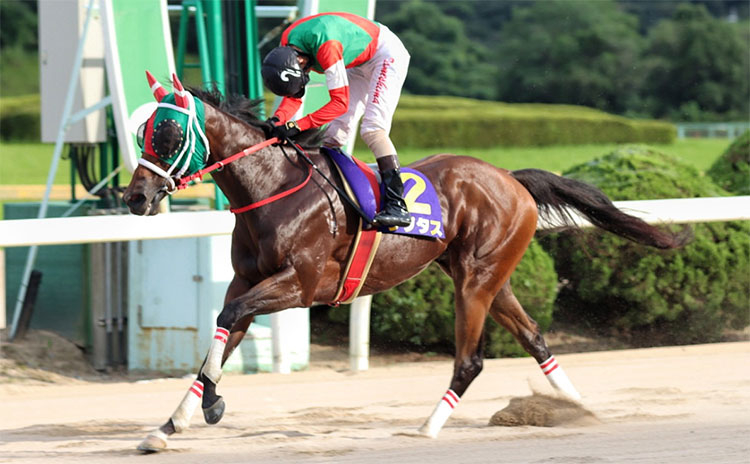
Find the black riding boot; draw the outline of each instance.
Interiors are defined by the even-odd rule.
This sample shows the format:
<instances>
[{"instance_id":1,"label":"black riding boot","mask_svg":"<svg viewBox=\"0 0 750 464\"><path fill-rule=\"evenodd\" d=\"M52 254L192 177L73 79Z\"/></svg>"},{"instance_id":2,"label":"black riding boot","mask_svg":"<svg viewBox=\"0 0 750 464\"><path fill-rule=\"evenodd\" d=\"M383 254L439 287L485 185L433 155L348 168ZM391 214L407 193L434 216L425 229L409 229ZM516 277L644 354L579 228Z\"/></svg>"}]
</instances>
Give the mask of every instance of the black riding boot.
<instances>
[{"instance_id":1,"label":"black riding boot","mask_svg":"<svg viewBox=\"0 0 750 464\"><path fill-rule=\"evenodd\" d=\"M397 157L395 155L377 159L380 172L385 189L384 208L374 217L374 221L377 226L383 226L387 227L398 226L404 227L409 225L411 221L403 196L404 187L400 177L399 168Z\"/></svg>"}]
</instances>

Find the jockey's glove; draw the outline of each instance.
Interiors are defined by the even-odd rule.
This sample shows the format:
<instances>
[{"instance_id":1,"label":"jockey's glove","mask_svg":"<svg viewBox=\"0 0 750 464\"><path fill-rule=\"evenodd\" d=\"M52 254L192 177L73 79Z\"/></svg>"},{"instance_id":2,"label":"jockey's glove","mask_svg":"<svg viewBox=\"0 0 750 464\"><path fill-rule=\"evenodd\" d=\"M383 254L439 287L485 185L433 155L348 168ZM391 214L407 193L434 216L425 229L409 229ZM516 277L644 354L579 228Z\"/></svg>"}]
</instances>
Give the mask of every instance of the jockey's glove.
<instances>
[{"instance_id":1,"label":"jockey's glove","mask_svg":"<svg viewBox=\"0 0 750 464\"><path fill-rule=\"evenodd\" d=\"M271 129L271 135L278 138L281 142L285 142L287 139L292 138L297 135L301 132L296 122L297 121L288 121L284 124L275 126Z\"/></svg>"},{"instance_id":2,"label":"jockey's glove","mask_svg":"<svg viewBox=\"0 0 750 464\"><path fill-rule=\"evenodd\" d=\"M267 140L273 137L273 130L279 123L279 119L275 116L273 116L267 119L266 119L264 123L259 126L263 131Z\"/></svg>"}]
</instances>

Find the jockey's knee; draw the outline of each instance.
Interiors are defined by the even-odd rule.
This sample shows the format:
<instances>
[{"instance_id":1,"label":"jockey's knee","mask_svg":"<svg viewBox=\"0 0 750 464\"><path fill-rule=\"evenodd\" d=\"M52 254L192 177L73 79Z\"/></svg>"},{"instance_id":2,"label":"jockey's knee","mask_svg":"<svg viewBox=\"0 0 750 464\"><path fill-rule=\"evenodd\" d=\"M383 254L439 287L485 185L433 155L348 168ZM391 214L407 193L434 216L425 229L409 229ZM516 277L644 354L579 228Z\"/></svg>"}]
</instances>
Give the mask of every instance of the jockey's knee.
<instances>
[{"instance_id":1,"label":"jockey's knee","mask_svg":"<svg viewBox=\"0 0 750 464\"><path fill-rule=\"evenodd\" d=\"M386 131L381 129L361 133L361 137L373 153L376 159L397 154L396 149Z\"/></svg>"}]
</instances>

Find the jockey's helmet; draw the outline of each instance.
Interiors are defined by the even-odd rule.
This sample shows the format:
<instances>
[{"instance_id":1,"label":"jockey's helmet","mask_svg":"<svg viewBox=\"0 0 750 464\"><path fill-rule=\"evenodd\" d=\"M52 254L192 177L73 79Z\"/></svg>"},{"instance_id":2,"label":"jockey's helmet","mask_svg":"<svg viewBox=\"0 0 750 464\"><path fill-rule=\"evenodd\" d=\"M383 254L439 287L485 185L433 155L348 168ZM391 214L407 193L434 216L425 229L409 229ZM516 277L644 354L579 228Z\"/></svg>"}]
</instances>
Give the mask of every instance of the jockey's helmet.
<instances>
[{"instance_id":1,"label":"jockey's helmet","mask_svg":"<svg viewBox=\"0 0 750 464\"><path fill-rule=\"evenodd\" d=\"M301 66L298 61L298 51L291 47L287 46L281 46L275 48L268 53L262 62L261 73L265 86L275 94L280 96L300 98L304 95L306 85L309 81L309 76Z\"/></svg>"}]
</instances>

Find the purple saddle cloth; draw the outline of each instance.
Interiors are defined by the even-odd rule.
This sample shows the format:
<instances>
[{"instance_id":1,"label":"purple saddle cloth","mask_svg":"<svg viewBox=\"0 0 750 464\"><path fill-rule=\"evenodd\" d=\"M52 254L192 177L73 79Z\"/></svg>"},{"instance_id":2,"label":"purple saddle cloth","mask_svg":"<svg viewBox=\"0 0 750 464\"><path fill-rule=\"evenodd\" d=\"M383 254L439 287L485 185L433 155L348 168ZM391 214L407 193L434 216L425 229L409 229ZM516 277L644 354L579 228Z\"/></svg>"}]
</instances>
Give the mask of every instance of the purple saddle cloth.
<instances>
[{"instance_id":1,"label":"purple saddle cloth","mask_svg":"<svg viewBox=\"0 0 750 464\"><path fill-rule=\"evenodd\" d=\"M429 179L420 172L411 168L403 167L400 171L401 177L404 184L404 199L411 217L411 224L405 227L380 228L383 233L390 233L412 235L434 238L445 238L440 204L435 190ZM339 150L322 147L321 152L328 155L338 166L366 217L371 220L379 210L381 205L377 205L371 182L361 169L369 169L377 178L377 173L367 165L347 154ZM380 198L384 198L384 186L380 184Z\"/></svg>"}]
</instances>

